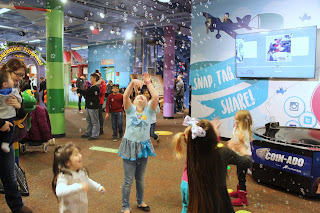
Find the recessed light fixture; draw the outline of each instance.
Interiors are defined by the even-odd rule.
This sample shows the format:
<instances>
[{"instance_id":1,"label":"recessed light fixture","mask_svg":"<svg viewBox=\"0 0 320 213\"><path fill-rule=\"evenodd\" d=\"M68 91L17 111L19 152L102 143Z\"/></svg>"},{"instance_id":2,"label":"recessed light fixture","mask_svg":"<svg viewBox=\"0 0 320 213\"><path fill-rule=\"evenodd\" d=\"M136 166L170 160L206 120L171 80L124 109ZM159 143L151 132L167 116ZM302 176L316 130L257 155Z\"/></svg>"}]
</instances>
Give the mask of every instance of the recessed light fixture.
<instances>
[{"instance_id":1,"label":"recessed light fixture","mask_svg":"<svg viewBox=\"0 0 320 213\"><path fill-rule=\"evenodd\" d=\"M101 18L104 18L105 16L105 14L101 12L100 14L99 14Z\"/></svg>"},{"instance_id":2,"label":"recessed light fixture","mask_svg":"<svg viewBox=\"0 0 320 213\"><path fill-rule=\"evenodd\" d=\"M164 3L169 3L171 1L169 0L158 0L159 2Z\"/></svg>"},{"instance_id":3,"label":"recessed light fixture","mask_svg":"<svg viewBox=\"0 0 320 213\"><path fill-rule=\"evenodd\" d=\"M127 32L126 35L126 39L128 40L132 39L133 36L132 32Z\"/></svg>"},{"instance_id":4,"label":"recessed light fixture","mask_svg":"<svg viewBox=\"0 0 320 213\"><path fill-rule=\"evenodd\" d=\"M38 43L42 41L38 39L34 39L34 40L29 41L29 43Z\"/></svg>"},{"instance_id":5,"label":"recessed light fixture","mask_svg":"<svg viewBox=\"0 0 320 213\"><path fill-rule=\"evenodd\" d=\"M90 28L91 32L92 31L95 29L93 25L91 25Z\"/></svg>"},{"instance_id":6,"label":"recessed light fixture","mask_svg":"<svg viewBox=\"0 0 320 213\"><path fill-rule=\"evenodd\" d=\"M61 0L61 2L65 4L67 1L68 0Z\"/></svg>"}]
</instances>

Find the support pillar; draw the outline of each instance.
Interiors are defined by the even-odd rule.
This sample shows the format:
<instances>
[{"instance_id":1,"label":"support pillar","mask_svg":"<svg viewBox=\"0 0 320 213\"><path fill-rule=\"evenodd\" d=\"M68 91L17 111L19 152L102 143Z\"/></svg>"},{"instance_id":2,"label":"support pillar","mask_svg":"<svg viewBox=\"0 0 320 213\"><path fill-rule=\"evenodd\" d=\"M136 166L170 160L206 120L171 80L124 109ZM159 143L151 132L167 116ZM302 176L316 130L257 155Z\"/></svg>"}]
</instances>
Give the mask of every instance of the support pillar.
<instances>
[{"instance_id":1,"label":"support pillar","mask_svg":"<svg viewBox=\"0 0 320 213\"><path fill-rule=\"evenodd\" d=\"M173 26L167 26L165 27L164 28L164 36L165 40L164 51L164 58L163 77L164 87L163 108L163 117L169 119L173 119L174 117L174 83L175 61L175 31Z\"/></svg>"},{"instance_id":2,"label":"support pillar","mask_svg":"<svg viewBox=\"0 0 320 213\"><path fill-rule=\"evenodd\" d=\"M52 128L52 133L54 137L65 137L65 117L64 108L65 104L64 99L64 84L63 76L64 72L63 57L63 40L64 18L63 5L60 0L46 0L46 8L51 9L51 13L46 13L46 20L47 58L46 72L47 86L47 108L48 110Z\"/></svg>"}]
</instances>

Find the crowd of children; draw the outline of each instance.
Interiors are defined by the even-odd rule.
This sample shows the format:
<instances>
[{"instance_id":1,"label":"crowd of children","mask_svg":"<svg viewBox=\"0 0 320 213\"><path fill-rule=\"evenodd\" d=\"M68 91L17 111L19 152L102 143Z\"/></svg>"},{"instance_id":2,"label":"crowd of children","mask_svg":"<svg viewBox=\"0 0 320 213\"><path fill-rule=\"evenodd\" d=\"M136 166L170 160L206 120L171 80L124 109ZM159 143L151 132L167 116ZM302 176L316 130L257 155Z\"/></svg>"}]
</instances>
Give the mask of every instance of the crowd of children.
<instances>
[{"instance_id":1,"label":"crowd of children","mask_svg":"<svg viewBox=\"0 0 320 213\"><path fill-rule=\"evenodd\" d=\"M227 147L218 148L220 121L216 119L212 121L204 120L199 121L186 115L183 125L187 126L184 132L176 134L173 139L174 151L176 158L181 159L184 154L183 147L186 146L186 157L181 186L183 213L190 212L194 213L207 212L234 212L233 206L248 205L246 183L247 169L252 166L250 143L252 139L252 118L249 111L241 110L235 114L235 123L232 137ZM106 120L111 112L111 119L113 134L113 141L121 140L118 155L122 158L124 174L122 189L122 212L131 213L130 202L130 194L134 179L136 182L136 197L138 208L148 213L152 208L144 201L144 189L145 173L149 156L155 156L154 148L150 138L154 138L155 142L159 142L159 136L155 134L156 115L160 110L158 103L159 96L151 81L151 76L145 72L143 81L135 79L131 81L123 95L119 93L119 84L112 84L112 93L107 95ZM57 147L54 152L52 188L59 202L59 212L88 212L87 190L92 189L101 193L105 192L105 188L88 177L88 172L83 166L80 150L71 142ZM6 160L2 157L7 153L12 153L12 135L14 130L13 119L16 115L16 108L20 107L21 97L16 89L17 80L10 77L18 74L13 71L1 69L0 74L0 102L5 104L0 105L0 129L1 145L0 160L2 164ZM106 84L101 83L101 73L97 72L90 75L91 84L85 89L75 87L71 89L84 96L86 103L86 118L88 125L86 132L80 137L95 141L101 132L100 126L104 123L99 120L99 111L102 107L101 94L106 92ZM226 185L227 167L230 164L236 165L239 184L236 191L228 194ZM8 203L11 209L17 208L25 211L12 211L17 212L33 212L18 201L18 207ZM141 93L136 95L133 101L129 98L134 87L142 89ZM123 120L124 110L126 114L126 121L125 132L123 128ZM6 193L12 189L8 188L4 182ZM2 181L5 173L0 169ZM230 197L238 198L231 202Z\"/></svg>"}]
</instances>

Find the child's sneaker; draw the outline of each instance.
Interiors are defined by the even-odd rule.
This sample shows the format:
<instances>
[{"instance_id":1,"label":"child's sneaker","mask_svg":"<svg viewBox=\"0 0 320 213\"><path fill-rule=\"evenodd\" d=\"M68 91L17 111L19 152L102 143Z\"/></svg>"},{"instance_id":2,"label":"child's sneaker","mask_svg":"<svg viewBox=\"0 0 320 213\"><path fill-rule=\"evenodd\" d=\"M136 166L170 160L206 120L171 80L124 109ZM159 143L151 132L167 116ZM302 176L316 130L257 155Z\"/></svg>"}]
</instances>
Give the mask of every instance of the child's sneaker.
<instances>
[{"instance_id":1,"label":"child's sneaker","mask_svg":"<svg viewBox=\"0 0 320 213\"><path fill-rule=\"evenodd\" d=\"M117 142L117 138L113 138L113 142Z\"/></svg>"},{"instance_id":2,"label":"child's sneaker","mask_svg":"<svg viewBox=\"0 0 320 213\"><path fill-rule=\"evenodd\" d=\"M82 109L81 111L80 109L79 113L83 113Z\"/></svg>"},{"instance_id":3,"label":"child's sneaker","mask_svg":"<svg viewBox=\"0 0 320 213\"><path fill-rule=\"evenodd\" d=\"M160 139L159 135L158 138L155 140L159 145Z\"/></svg>"}]
</instances>

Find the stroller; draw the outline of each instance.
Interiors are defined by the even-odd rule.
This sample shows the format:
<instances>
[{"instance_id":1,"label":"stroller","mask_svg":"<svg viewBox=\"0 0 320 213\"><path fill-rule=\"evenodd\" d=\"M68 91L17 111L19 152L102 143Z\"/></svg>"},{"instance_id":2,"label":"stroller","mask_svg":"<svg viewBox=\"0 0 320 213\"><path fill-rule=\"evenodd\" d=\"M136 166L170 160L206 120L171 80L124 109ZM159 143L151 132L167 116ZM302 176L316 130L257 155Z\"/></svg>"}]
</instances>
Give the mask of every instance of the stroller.
<instances>
[{"instance_id":1,"label":"stroller","mask_svg":"<svg viewBox=\"0 0 320 213\"><path fill-rule=\"evenodd\" d=\"M20 149L23 154L27 149L27 147L32 146L41 146L41 148L43 152L47 152L47 144L54 145L55 141L52 135L51 130L51 125L49 115L47 109L38 105L37 105L34 111L31 112L31 126L26 135L20 142Z\"/></svg>"}]
</instances>

